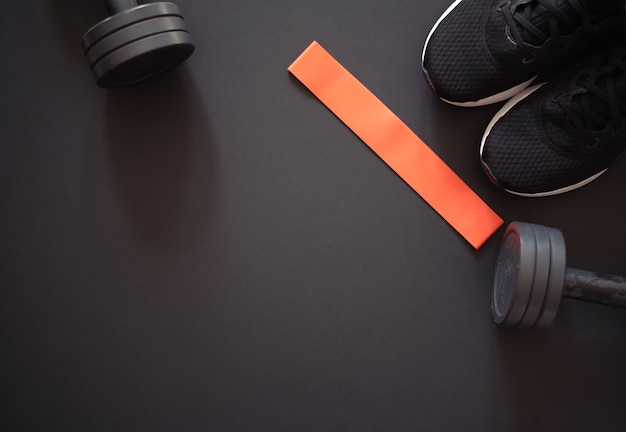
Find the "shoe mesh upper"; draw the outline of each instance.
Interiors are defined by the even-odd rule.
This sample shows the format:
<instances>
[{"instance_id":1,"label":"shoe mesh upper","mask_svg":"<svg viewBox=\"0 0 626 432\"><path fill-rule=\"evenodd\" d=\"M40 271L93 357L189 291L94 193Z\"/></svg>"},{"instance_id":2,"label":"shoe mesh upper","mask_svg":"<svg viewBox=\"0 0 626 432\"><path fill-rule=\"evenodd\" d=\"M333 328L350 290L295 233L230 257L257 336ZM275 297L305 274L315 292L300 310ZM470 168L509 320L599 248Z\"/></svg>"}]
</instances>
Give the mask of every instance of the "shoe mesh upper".
<instances>
[{"instance_id":1,"label":"shoe mesh upper","mask_svg":"<svg viewBox=\"0 0 626 432\"><path fill-rule=\"evenodd\" d=\"M509 191L526 194L543 194L571 188L586 181L607 168L626 146L626 48L618 47L609 54L597 56L560 75L554 82L545 85L517 103L508 111L487 131L481 156L483 164L495 182Z\"/></svg>"},{"instance_id":2,"label":"shoe mesh upper","mask_svg":"<svg viewBox=\"0 0 626 432\"><path fill-rule=\"evenodd\" d=\"M587 47L594 38L623 23L624 13L624 0L607 0L601 2L611 6L604 10L596 7L592 13L581 0L531 0L512 2L497 0L463 0L446 15L432 31L424 49L423 68L426 77L436 94L444 100L460 103L478 101L507 91L558 64L564 57Z\"/></svg>"},{"instance_id":3,"label":"shoe mesh upper","mask_svg":"<svg viewBox=\"0 0 626 432\"><path fill-rule=\"evenodd\" d=\"M431 36L425 51L423 67L435 91L441 98L453 101L472 101L481 99L491 94L506 90L522 80L527 74L512 76L492 55L487 43L487 19L495 7L493 0L465 0L458 4L454 10L442 21Z\"/></svg>"},{"instance_id":4,"label":"shoe mesh upper","mask_svg":"<svg viewBox=\"0 0 626 432\"><path fill-rule=\"evenodd\" d=\"M578 183L602 171L603 167L599 165L591 158L579 157L565 152L553 142L548 139L543 128L541 102L544 93L539 90L511 110L491 130L485 142L481 160L499 186L510 191L525 194L535 194L553 191ZM560 140L567 140L561 133Z\"/></svg>"}]
</instances>

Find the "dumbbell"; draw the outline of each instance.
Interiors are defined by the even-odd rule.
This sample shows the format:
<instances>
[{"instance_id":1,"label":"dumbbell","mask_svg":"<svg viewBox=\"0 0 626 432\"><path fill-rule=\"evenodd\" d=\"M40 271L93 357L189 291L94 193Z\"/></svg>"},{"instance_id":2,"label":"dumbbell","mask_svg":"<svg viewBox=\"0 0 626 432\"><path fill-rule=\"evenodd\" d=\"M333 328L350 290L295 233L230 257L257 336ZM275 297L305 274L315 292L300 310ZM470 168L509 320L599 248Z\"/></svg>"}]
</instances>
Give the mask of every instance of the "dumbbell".
<instances>
[{"instance_id":1,"label":"dumbbell","mask_svg":"<svg viewBox=\"0 0 626 432\"><path fill-rule=\"evenodd\" d=\"M492 295L492 317L500 325L524 328L545 328L550 326L555 318L562 296L608 305L626 308L626 277L598 273L575 269L567 268L565 242L562 234L558 229L520 222L511 222L506 229L497 257Z\"/></svg>"},{"instance_id":2,"label":"dumbbell","mask_svg":"<svg viewBox=\"0 0 626 432\"><path fill-rule=\"evenodd\" d=\"M105 0L110 16L87 31L82 38L82 46L98 85L102 87L117 87L136 83L155 76L175 67L187 59L193 52L195 48L185 24L183 17L175 4L167 2L150 3L139 6L135 0Z\"/></svg>"}]
</instances>

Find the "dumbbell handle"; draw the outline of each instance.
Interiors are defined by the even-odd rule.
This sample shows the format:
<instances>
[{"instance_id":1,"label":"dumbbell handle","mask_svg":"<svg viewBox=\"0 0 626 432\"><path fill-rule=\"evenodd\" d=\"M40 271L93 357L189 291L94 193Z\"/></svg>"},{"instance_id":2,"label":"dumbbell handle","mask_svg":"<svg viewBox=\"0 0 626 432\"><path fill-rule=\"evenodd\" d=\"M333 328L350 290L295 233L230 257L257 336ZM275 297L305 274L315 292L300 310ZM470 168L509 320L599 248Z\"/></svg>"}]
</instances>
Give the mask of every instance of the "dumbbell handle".
<instances>
[{"instance_id":1,"label":"dumbbell handle","mask_svg":"<svg viewBox=\"0 0 626 432\"><path fill-rule=\"evenodd\" d=\"M136 0L105 0L106 5L109 12L112 15L125 11L127 11L139 5Z\"/></svg>"},{"instance_id":2,"label":"dumbbell handle","mask_svg":"<svg viewBox=\"0 0 626 432\"><path fill-rule=\"evenodd\" d=\"M567 268L565 274L565 279L563 287L563 296L617 307L626 308L626 277L599 273L569 268Z\"/></svg>"}]
</instances>

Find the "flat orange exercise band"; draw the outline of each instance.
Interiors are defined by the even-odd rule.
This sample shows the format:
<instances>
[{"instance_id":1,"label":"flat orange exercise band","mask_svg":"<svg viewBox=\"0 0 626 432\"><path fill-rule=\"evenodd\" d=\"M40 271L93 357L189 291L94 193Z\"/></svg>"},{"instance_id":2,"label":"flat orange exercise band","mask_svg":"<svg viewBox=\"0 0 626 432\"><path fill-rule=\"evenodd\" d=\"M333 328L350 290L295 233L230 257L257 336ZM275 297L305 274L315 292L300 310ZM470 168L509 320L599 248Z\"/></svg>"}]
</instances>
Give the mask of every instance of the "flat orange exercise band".
<instances>
[{"instance_id":1,"label":"flat orange exercise band","mask_svg":"<svg viewBox=\"0 0 626 432\"><path fill-rule=\"evenodd\" d=\"M483 201L417 136L390 110L321 46L315 41L288 67L289 71L298 79L432 207L473 246L477 249L503 224L503 220Z\"/></svg>"}]
</instances>

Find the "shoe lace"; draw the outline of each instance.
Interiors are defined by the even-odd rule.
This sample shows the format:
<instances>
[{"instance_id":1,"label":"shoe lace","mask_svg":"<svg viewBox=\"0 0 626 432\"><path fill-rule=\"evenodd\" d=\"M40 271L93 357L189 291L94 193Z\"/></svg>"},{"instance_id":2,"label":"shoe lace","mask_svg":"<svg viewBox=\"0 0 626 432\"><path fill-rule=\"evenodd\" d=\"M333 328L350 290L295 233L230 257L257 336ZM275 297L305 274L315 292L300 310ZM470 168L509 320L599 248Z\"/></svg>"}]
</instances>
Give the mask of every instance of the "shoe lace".
<instances>
[{"instance_id":1,"label":"shoe lace","mask_svg":"<svg viewBox=\"0 0 626 432\"><path fill-rule=\"evenodd\" d=\"M626 48L621 52L598 62L588 73L578 78L576 83L582 90L569 99L563 94L556 96L556 100L566 116L570 124L582 135L586 138L583 151L591 151L597 149L601 144L598 136L598 132L618 132L623 131L626 125Z\"/></svg>"},{"instance_id":2,"label":"shoe lace","mask_svg":"<svg viewBox=\"0 0 626 432\"><path fill-rule=\"evenodd\" d=\"M507 26L507 33L509 37L518 47L524 55L523 62L528 63L534 61L535 57L532 50L544 45L549 40L561 40L565 38L578 28L583 27L583 31L588 31L595 21L603 18L594 16L583 6L580 0L534 0L523 3L511 2L511 0L503 0L497 6L497 10L503 13Z\"/></svg>"}]
</instances>

